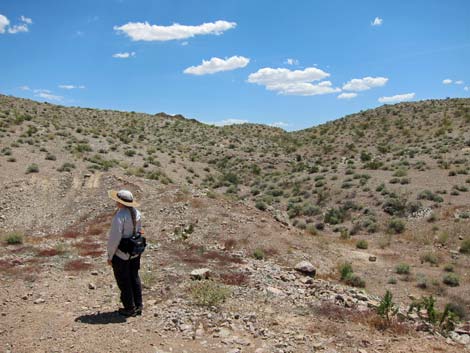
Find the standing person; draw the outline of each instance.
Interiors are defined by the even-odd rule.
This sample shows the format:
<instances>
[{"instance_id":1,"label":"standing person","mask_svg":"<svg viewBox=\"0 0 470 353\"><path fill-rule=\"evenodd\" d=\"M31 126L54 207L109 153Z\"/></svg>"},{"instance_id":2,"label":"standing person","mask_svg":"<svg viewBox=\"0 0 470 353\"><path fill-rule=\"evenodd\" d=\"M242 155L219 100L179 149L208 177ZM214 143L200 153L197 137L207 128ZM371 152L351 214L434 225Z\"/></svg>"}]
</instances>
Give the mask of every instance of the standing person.
<instances>
[{"instance_id":1,"label":"standing person","mask_svg":"<svg viewBox=\"0 0 470 353\"><path fill-rule=\"evenodd\" d=\"M119 308L119 313L124 316L128 317L142 314L143 305L141 283L138 271L140 268L140 255L131 255L121 250L120 246L121 239L130 238L134 232L141 232L141 214L135 207L139 206L130 191L126 190L116 191L112 190L107 193L111 199L115 201L118 208L113 218L107 244L108 264L112 266L115 278L120 291L120 298L124 308Z\"/></svg>"}]
</instances>

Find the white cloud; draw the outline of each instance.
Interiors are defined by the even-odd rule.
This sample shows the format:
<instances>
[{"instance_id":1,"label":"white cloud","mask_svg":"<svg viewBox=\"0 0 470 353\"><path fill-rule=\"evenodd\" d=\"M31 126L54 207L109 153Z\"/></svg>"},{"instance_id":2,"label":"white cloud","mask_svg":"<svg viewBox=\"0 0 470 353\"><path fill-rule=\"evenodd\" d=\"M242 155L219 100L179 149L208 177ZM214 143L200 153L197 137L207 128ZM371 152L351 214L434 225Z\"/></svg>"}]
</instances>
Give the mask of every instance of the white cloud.
<instances>
[{"instance_id":1,"label":"white cloud","mask_svg":"<svg viewBox=\"0 0 470 353\"><path fill-rule=\"evenodd\" d=\"M13 34L19 33L22 32L28 32L29 30L27 24L22 24L20 25L15 25L11 27L8 28L8 33Z\"/></svg>"},{"instance_id":2,"label":"white cloud","mask_svg":"<svg viewBox=\"0 0 470 353\"><path fill-rule=\"evenodd\" d=\"M112 57L117 58L127 58L134 57L136 55L135 52L124 52L122 53L116 53L112 55Z\"/></svg>"},{"instance_id":3,"label":"white cloud","mask_svg":"<svg viewBox=\"0 0 470 353\"><path fill-rule=\"evenodd\" d=\"M462 80L458 80L454 82L454 84L459 85L463 85L464 83L464 81Z\"/></svg>"},{"instance_id":4,"label":"white cloud","mask_svg":"<svg viewBox=\"0 0 470 353\"><path fill-rule=\"evenodd\" d=\"M465 87L464 88L465 91L469 91L469 87L467 86Z\"/></svg>"},{"instance_id":5,"label":"white cloud","mask_svg":"<svg viewBox=\"0 0 470 353\"><path fill-rule=\"evenodd\" d=\"M206 23L196 26L183 25L175 23L169 26L152 25L147 22L130 22L121 26L114 26L115 31L124 33L134 41L164 41L185 39L193 37L197 35L220 35L225 31L236 27L237 23L219 20L212 23Z\"/></svg>"},{"instance_id":6,"label":"white cloud","mask_svg":"<svg viewBox=\"0 0 470 353\"><path fill-rule=\"evenodd\" d=\"M284 122L275 122L268 125L271 125L269 126L275 127L284 128L290 125Z\"/></svg>"},{"instance_id":7,"label":"white cloud","mask_svg":"<svg viewBox=\"0 0 470 353\"><path fill-rule=\"evenodd\" d=\"M221 121L215 122L206 122L205 124L218 126L222 126L238 124L242 124L249 123L249 121L248 120L244 120L238 119L230 118Z\"/></svg>"},{"instance_id":8,"label":"white cloud","mask_svg":"<svg viewBox=\"0 0 470 353\"><path fill-rule=\"evenodd\" d=\"M290 65L299 65L299 60L292 58L287 58L285 62L285 64Z\"/></svg>"},{"instance_id":9,"label":"white cloud","mask_svg":"<svg viewBox=\"0 0 470 353\"><path fill-rule=\"evenodd\" d=\"M376 17L372 23L371 21L371 25L374 26L381 26L383 22L383 19L379 17Z\"/></svg>"},{"instance_id":10,"label":"white cloud","mask_svg":"<svg viewBox=\"0 0 470 353\"><path fill-rule=\"evenodd\" d=\"M198 66L193 66L186 68L183 72L187 74L199 75L212 74L217 72L234 70L240 68L246 67L250 61L250 59L242 56L233 56L225 59L214 57L207 61L203 60L202 64Z\"/></svg>"},{"instance_id":11,"label":"white cloud","mask_svg":"<svg viewBox=\"0 0 470 353\"><path fill-rule=\"evenodd\" d=\"M86 87L83 85L59 85L58 87L62 89L70 90L75 89L83 89Z\"/></svg>"},{"instance_id":12,"label":"white cloud","mask_svg":"<svg viewBox=\"0 0 470 353\"><path fill-rule=\"evenodd\" d=\"M190 43L187 41L183 41L182 43L181 41L181 46L186 46Z\"/></svg>"},{"instance_id":13,"label":"white cloud","mask_svg":"<svg viewBox=\"0 0 470 353\"><path fill-rule=\"evenodd\" d=\"M453 81L450 79L444 79L442 82L442 83L447 85L452 83Z\"/></svg>"},{"instance_id":14,"label":"white cloud","mask_svg":"<svg viewBox=\"0 0 470 353\"><path fill-rule=\"evenodd\" d=\"M20 85L19 89L25 91L30 91L31 89L29 86L25 85L21 86Z\"/></svg>"},{"instance_id":15,"label":"white cloud","mask_svg":"<svg viewBox=\"0 0 470 353\"><path fill-rule=\"evenodd\" d=\"M322 70L314 67L310 67L303 70L297 70L293 71L283 68L263 68L254 73L250 74L248 78L248 82L265 86L267 90L274 91L284 95L298 95L305 96L318 95L332 93L342 91L338 88L333 88L331 81L324 81L314 84L312 82L321 80L331 75Z\"/></svg>"},{"instance_id":16,"label":"white cloud","mask_svg":"<svg viewBox=\"0 0 470 353\"><path fill-rule=\"evenodd\" d=\"M351 99L357 97L358 94L356 93L351 92L349 93L344 92L337 96L338 99Z\"/></svg>"},{"instance_id":17,"label":"white cloud","mask_svg":"<svg viewBox=\"0 0 470 353\"><path fill-rule=\"evenodd\" d=\"M0 15L0 34L6 33L5 32L6 28L9 26L10 22L7 17L1 14Z\"/></svg>"},{"instance_id":18,"label":"white cloud","mask_svg":"<svg viewBox=\"0 0 470 353\"><path fill-rule=\"evenodd\" d=\"M371 88L384 86L388 81L388 78L382 77L365 77L361 79L353 79L349 81L345 84L342 86L343 90L352 91L363 91L371 89Z\"/></svg>"},{"instance_id":19,"label":"white cloud","mask_svg":"<svg viewBox=\"0 0 470 353\"><path fill-rule=\"evenodd\" d=\"M45 90L35 90L36 94L34 95L37 97L44 98L42 99L53 101L62 101L63 97L61 96L55 95L50 92L51 91Z\"/></svg>"},{"instance_id":20,"label":"white cloud","mask_svg":"<svg viewBox=\"0 0 470 353\"><path fill-rule=\"evenodd\" d=\"M387 96L389 97L383 96L385 97L381 97L377 100L381 103L396 103L413 99L415 97L415 93L406 93L408 94L403 94L392 96Z\"/></svg>"},{"instance_id":21,"label":"white cloud","mask_svg":"<svg viewBox=\"0 0 470 353\"><path fill-rule=\"evenodd\" d=\"M31 18L26 17L22 15L20 18L21 21L27 24L32 24L33 22Z\"/></svg>"}]
</instances>

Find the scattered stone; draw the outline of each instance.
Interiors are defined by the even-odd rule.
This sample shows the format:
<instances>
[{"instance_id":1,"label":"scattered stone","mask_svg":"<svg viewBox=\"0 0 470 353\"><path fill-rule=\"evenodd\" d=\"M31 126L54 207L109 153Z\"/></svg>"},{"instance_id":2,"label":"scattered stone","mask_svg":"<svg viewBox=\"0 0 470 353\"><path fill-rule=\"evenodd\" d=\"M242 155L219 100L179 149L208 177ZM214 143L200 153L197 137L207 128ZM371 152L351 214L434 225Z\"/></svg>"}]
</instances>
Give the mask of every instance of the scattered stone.
<instances>
[{"instance_id":1,"label":"scattered stone","mask_svg":"<svg viewBox=\"0 0 470 353\"><path fill-rule=\"evenodd\" d=\"M89 289L92 290L96 289L96 285L93 283L89 283L88 286Z\"/></svg>"},{"instance_id":2,"label":"scattered stone","mask_svg":"<svg viewBox=\"0 0 470 353\"><path fill-rule=\"evenodd\" d=\"M300 262L294 267L296 271L302 273L311 277L314 277L316 273L316 269L314 267L310 262L306 261L301 261L303 262Z\"/></svg>"},{"instance_id":3,"label":"scattered stone","mask_svg":"<svg viewBox=\"0 0 470 353\"><path fill-rule=\"evenodd\" d=\"M41 304L45 303L45 299L41 298L39 298L35 300L34 303L35 304Z\"/></svg>"},{"instance_id":4,"label":"scattered stone","mask_svg":"<svg viewBox=\"0 0 470 353\"><path fill-rule=\"evenodd\" d=\"M372 262L376 262L377 258L377 257L372 255L370 256L369 257L369 261Z\"/></svg>"},{"instance_id":5,"label":"scattered stone","mask_svg":"<svg viewBox=\"0 0 470 353\"><path fill-rule=\"evenodd\" d=\"M199 268L201 269L196 269L191 272L190 275L191 279L196 280L208 279L210 277L211 271L210 269L206 268Z\"/></svg>"}]
</instances>

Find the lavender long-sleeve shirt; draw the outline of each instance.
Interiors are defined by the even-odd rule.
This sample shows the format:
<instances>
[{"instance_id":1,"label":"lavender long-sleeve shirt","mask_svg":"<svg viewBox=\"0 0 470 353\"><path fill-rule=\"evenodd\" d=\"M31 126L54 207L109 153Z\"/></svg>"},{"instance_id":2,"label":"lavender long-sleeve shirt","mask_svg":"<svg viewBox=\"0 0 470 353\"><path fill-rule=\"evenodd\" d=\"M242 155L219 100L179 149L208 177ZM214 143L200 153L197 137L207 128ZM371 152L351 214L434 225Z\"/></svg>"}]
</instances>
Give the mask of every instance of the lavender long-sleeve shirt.
<instances>
[{"instance_id":1,"label":"lavender long-sleeve shirt","mask_svg":"<svg viewBox=\"0 0 470 353\"><path fill-rule=\"evenodd\" d=\"M122 208L117 211L112 220L111 227L108 238L107 247L107 254L109 261L115 255L124 260L128 260L130 258L129 254L125 253L118 249L119 244L122 238L128 238L132 236L133 232L133 226L132 217L129 209L125 208ZM136 232L139 232L141 229L141 214L136 208Z\"/></svg>"}]
</instances>

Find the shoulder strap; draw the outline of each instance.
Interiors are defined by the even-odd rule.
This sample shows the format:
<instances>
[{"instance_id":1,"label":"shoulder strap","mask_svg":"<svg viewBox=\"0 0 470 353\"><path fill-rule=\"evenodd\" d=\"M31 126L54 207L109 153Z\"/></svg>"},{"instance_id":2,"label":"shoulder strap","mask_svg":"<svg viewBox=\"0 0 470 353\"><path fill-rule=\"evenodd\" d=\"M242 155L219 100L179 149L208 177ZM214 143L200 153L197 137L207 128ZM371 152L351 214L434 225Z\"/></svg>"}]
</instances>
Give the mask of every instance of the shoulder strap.
<instances>
[{"instance_id":1,"label":"shoulder strap","mask_svg":"<svg viewBox=\"0 0 470 353\"><path fill-rule=\"evenodd\" d=\"M136 234L136 212L135 208L131 207L128 207L129 211L130 212L133 224L133 236L137 235Z\"/></svg>"}]
</instances>

